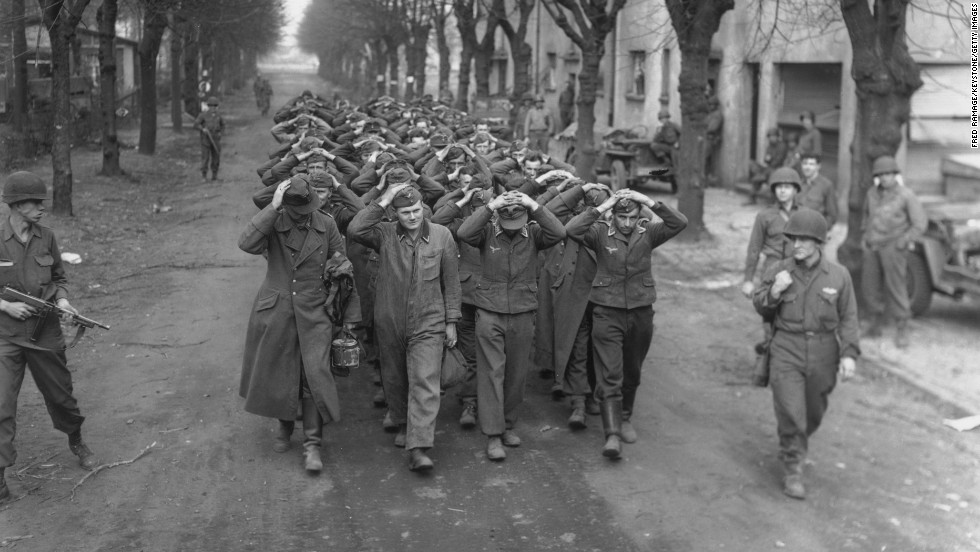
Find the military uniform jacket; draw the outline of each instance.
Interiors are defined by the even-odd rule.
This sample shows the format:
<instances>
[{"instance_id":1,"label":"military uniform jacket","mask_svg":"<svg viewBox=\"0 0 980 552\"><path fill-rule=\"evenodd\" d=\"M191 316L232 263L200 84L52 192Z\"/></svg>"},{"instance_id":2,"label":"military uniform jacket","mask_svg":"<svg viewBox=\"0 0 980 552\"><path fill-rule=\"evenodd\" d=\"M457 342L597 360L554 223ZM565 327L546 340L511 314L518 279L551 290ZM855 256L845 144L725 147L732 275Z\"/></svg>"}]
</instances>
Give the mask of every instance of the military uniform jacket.
<instances>
[{"instance_id":1,"label":"military uniform jacket","mask_svg":"<svg viewBox=\"0 0 980 552\"><path fill-rule=\"evenodd\" d=\"M867 193L862 222L863 238L865 245L874 250L899 242L898 246L904 246L910 241L917 239L927 228L928 218L920 202L913 192L904 186L896 185L890 189L885 189L878 186L872 186Z\"/></svg>"},{"instance_id":2,"label":"military uniform jacket","mask_svg":"<svg viewBox=\"0 0 980 552\"><path fill-rule=\"evenodd\" d=\"M224 121L220 114L214 111L206 111L199 114L195 120L194 127L199 130L202 130L201 135L202 143L210 144L203 130L207 130L211 135L215 142L219 141L225 127Z\"/></svg>"},{"instance_id":3,"label":"military uniform jacket","mask_svg":"<svg viewBox=\"0 0 980 552\"><path fill-rule=\"evenodd\" d=\"M799 264L792 258L784 259L768 269L764 275L762 283L754 295L753 304L758 312L765 317L774 316L774 329L777 336L781 333L802 336L831 333L837 333L841 357L857 358L860 354L857 309L851 277L845 268L822 257L814 267L809 269ZM777 299L772 298L770 291L776 275L783 270L788 270L794 282Z\"/></svg>"},{"instance_id":4,"label":"military uniform jacket","mask_svg":"<svg viewBox=\"0 0 980 552\"><path fill-rule=\"evenodd\" d=\"M537 310L539 252L555 245L565 239L565 230L556 217L546 209L540 206L528 215L529 221L511 237L500 226L494 212L488 207L483 207L466 219L457 231L459 239L479 249L481 254L481 271L473 296L473 304L479 308L493 312L507 314L516 314Z\"/></svg>"},{"instance_id":5,"label":"military uniform jacket","mask_svg":"<svg viewBox=\"0 0 980 552\"><path fill-rule=\"evenodd\" d=\"M16 236L9 219L5 218L0 226L0 288L7 286L51 302L67 297L67 280L62 264L61 255L52 230L39 224L32 224L28 231L28 240L26 245ZM39 319L33 316L22 322L4 313L0 313L0 338L22 346L43 349L63 349L65 345L58 317L54 313L48 316L38 341L31 343L30 338Z\"/></svg>"},{"instance_id":6,"label":"military uniform jacket","mask_svg":"<svg viewBox=\"0 0 980 552\"><path fill-rule=\"evenodd\" d=\"M784 210L780 205L775 205L765 208L757 214L748 245L744 276L746 281L751 281L755 276L760 254L765 254L768 259L781 260L789 256L791 245L783 233L785 227L792 212L798 211L799 205L795 201L789 211Z\"/></svg>"},{"instance_id":7,"label":"military uniform jacket","mask_svg":"<svg viewBox=\"0 0 980 552\"><path fill-rule=\"evenodd\" d=\"M600 214L596 208L589 208L571 219L566 226L568 237L581 243L596 253L597 269L589 299L594 304L613 308L630 309L651 305L656 301L656 288L651 266L651 251L678 234L687 226L687 218L676 209L659 201L653 211L663 222L656 223L641 219L631 235L627 236L618 231L611 221L599 220Z\"/></svg>"},{"instance_id":8,"label":"military uniform jacket","mask_svg":"<svg viewBox=\"0 0 980 552\"><path fill-rule=\"evenodd\" d=\"M838 218L837 194L833 182L823 176L818 174L812 180L803 183L802 190L798 195L796 201L800 206L812 209L823 215L827 222L829 227L833 227Z\"/></svg>"},{"instance_id":9,"label":"military uniform jacket","mask_svg":"<svg viewBox=\"0 0 980 552\"><path fill-rule=\"evenodd\" d=\"M312 212L308 226L296 226L287 215L278 213L270 204L257 213L239 237L238 247L248 253L269 255L266 276L256 295L248 325L239 394L245 399L245 410L258 415L285 420L294 419L299 408L301 366L304 371L318 409L327 420L340 420L340 406L335 382L330 371L330 351L333 326L326 311L327 291L323 278L326 263L337 253L344 254L343 240L332 218L318 211Z\"/></svg>"},{"instance_id":10,"label":"military uniform jacket","mask_svg":"<svg viewBox=\"0 0 980 552\"><path fill-rule=\"evenodd\" d=\"M474 210L472 201L461 208L454 201L447 201L432 214L432 222L442 225L449 229L457 241L459 253L459 274L461 283L462 303L473 305L477 282L482 271L481 267L482 257L479 249L458 239L458 229L466 218L473 214ZM457 201L462 195L458 190L453 193Z\"/></svg>"}]
</instances>

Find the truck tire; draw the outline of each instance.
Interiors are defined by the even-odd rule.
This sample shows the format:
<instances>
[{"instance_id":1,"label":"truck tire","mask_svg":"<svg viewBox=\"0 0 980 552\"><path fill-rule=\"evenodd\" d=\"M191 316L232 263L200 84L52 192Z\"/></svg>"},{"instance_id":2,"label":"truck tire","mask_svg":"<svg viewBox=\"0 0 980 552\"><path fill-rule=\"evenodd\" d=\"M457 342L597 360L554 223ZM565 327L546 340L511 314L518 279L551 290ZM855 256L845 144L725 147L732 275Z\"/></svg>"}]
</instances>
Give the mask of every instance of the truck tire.
<instances>
[{"instance_id":1,"label":"truck tire","mask_svg":"<svg viewBox=\"0 0 980 552\"><path fill-rule=\"evenodd\" d=\"M910 308L912 316L919 316L928 310L931 304L933 294L931 276L925 259L922 254L915 252L909 252L907 255L907 279L910 302Z\"/></svg>"}]
</instances>

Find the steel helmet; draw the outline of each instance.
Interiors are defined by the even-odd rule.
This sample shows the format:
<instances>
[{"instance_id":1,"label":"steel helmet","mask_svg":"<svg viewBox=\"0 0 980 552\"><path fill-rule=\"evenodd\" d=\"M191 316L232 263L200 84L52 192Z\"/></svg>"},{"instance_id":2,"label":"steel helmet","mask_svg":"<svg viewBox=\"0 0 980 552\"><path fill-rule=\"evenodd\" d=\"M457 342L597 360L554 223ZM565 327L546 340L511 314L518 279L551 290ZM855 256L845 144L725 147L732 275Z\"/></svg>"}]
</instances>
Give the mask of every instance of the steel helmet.
<instances>
[{"instance_id":1,"label":"steel helmet","mask_svg":"<svg viewBox=\"0 0 980 552\"><path fill-rule=\"evenodd\" d=\"M896 161L892 156L879 156L874 162L872 170L873 175L876 176L888 173L899 173L900 171Z\"/></svg>"},{"instance_id":2,"label":"steel helmet","mask_svg":"<svg viewBox=\"0 0 980 552\"><path fill-rule=\"evenodd\" d=\"M826 219L818 212L812 209L806 208L801 208L792 214L789 219L783 232L788 238L801 237L811 238L821 243L825 243L829 231Z\"/></svg>"},{"instance_id":3,"label":"steel helmet","mask_svg":"<svg viewBox=\"0 0 980 552\"><path fill-rule=\"evenodd\" d=\"M45 200L47 196L47 191L46 186L40 177L30 172L24 171L20 171L12 174L8 177L4 185L3 192L3 202L9 205L22 201L29 200Z\"/></svg>"},{"instance_id":4,"label":"steel helmet","mask_svg":"<svg viewBox=\"0 0 980 552\"><path fill-rule=\"evenodd\" d=\"M798 192L802 190L802 182L799 174L795 169L788 167L781 167L773 171L770 175L768 181L770 187L774 192L776 185L786 183L795 185Z\"/></svg>"}]
</instances>

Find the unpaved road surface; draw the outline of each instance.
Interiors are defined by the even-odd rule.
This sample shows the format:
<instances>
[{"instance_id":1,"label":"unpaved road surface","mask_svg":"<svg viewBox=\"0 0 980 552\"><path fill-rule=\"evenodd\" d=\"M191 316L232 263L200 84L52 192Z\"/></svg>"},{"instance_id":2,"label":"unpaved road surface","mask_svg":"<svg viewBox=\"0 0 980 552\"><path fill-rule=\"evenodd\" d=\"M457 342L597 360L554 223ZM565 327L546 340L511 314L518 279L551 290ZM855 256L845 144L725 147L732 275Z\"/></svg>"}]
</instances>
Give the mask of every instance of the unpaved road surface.
<instances>
[{"instance_id":1,"label":"unpaved road surface","mask_svg":"<svg viewBox=\"0 0 980 552\"><path fill-rule=\"evenodd\" d=\"M746 386L750 343L758 326L757 318L735 289L696 285L712 267L684 260L682 244L654 258L663 293L656 306L657 333L647 362L635 419L640 438L616 464L602 459L600 420L590 417L588 430L572 434L566 427L567 407L547 396L547 383L533 376L519 431L525 442L498 465L483 459L484 437L457 428L458 404L450 391L440 414L432 474L420 476L407 470L405 454L380 427L383 411L370 406L374 388L368 374L356 373L340 383L345 418L325 429L325 470L316 478L304 473L296 434L293 450L281 455L270 451L276 423L243 412L237 390L247 315L264 271L263 259L239 252L235 240L255 210L248 197L258 186L254 170L271 147L270 119L259 119L250 97L243 93L222 104L230 128L225 140L221 182L198 182L195 136L160 130L165 145L153 160L125 152L136 182L99 180L77 168L78 192L90 210L51 225L75 237L64 250L82 252L86 262L70 269L79 308L113 325L70 353L88 441L106 462L128 461L155 442L149 453L133 462L102 471L72 490L85 474L75 464L62 435L51 429L41 398L28 380L20 400L19 463L7 472L17 500L0 508L0 548L29 551L266 551L523 550L700 552L708 550L875 551L980 551L980 438L976 433L956 434L938 425L944 412L898 382L868 372L836 389L825 425L813 440L807 501L792 501L781 494L770 392ZM279 103L305 88L328 91L313 75L271 74ZM79 152L76 168L85 165L97 152ZM172 208L154 215L151 202ZM111 213L129 213L121 224Z\"/></svg>"}]
</instances>

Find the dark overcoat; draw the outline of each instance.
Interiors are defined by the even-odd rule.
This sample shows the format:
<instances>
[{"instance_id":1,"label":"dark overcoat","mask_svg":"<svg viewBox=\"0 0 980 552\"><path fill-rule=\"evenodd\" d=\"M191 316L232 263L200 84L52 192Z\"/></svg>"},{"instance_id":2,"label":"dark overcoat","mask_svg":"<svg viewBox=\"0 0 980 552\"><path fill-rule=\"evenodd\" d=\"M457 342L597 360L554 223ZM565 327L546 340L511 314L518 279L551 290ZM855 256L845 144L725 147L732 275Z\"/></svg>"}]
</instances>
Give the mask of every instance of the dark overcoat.
<instances>
[{"instance_id":1,"label":"dark overcoat","mask_svg":"<svg viewBox=\"0 0 980 552\"><path fill-rule=\"evenodd\" d=\"M345 254L343 239L332 217L319 211L313 211L308 227L298 227L284 214L277 213L270 204L254 216L239 238L239 248L251 254L268 253L267 274L256 296L248 325L239 394L245 399L245 410L254 414L285 420L295 419L299 407L301 366L305 372L315 402L324 420L340 420L340 410L336 385L330 370L330 351L333 328L325 309L327 291L323 281L324 265L336 254Z\"/></svg>"}]
</instances>

